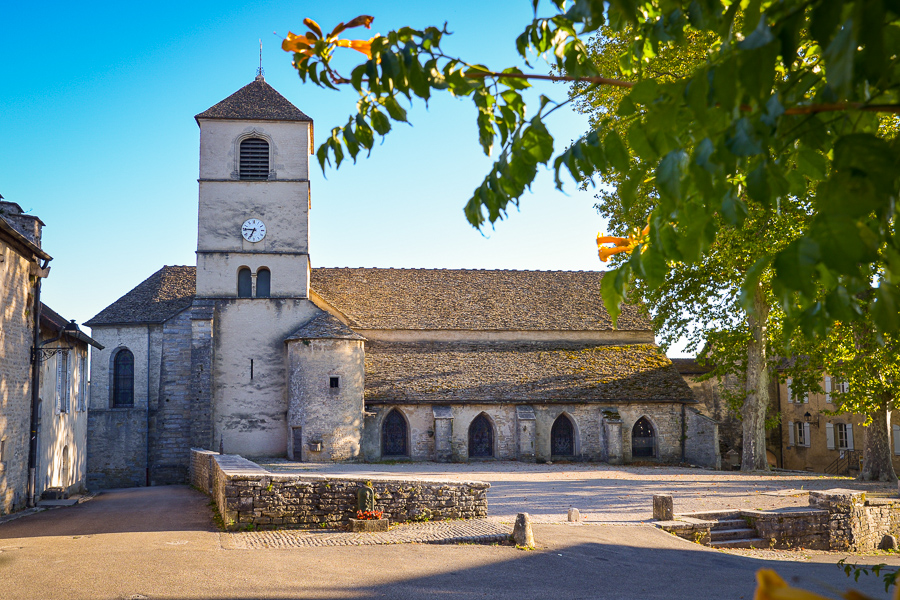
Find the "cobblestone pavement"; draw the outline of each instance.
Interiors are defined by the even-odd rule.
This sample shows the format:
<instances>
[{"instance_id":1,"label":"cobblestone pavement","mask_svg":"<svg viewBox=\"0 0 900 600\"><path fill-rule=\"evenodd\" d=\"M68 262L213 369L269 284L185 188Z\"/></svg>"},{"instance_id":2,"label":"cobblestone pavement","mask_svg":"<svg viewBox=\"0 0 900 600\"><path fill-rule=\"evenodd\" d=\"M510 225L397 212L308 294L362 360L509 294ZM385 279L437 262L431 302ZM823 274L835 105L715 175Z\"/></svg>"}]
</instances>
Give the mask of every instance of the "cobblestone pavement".
<instances>
[{"instance_id":1,"label":"cobblestone pavement","mask_svg":"<svg viewBox=\"0 0 900 600\"><path fill-rule=\"evenodd\" d=\"M510 524L518 512L531 512L533 522L566 522L569 507L578 508L586 522L639 523L652 517L652 494L673 493L676 512L729 509L766 509L789 506L808 506L808 490L839 488L859 489L873 494L896 496L898 487L880 483L862 483L850 478L799 472L778 472L745 473L674 467L626 467L592 463L533 464L510 461L460 463L332 464L297 463L281 459L267 459L257 461L270 471L295 473L419 477L432 479L479 480L490 482L488 520Z\"/></svg>"},{"instance_id":2,"label":"cobblestone pavement","mask_svg":"<svg viewBox=\"0 0 900 600\"><path fill-rule=\"evenodd\" d=\"M482 519L465 521L442 521L426 523L398 524L391 527L390 531L379 533L351 533L334 530L288 530L221 533L222 546L227 549L253 549L288 548L318 546L353 546L399 544L408 543L451 544L466 543L487 544L501 542L507 540L511 532L510 526Z\"/></svg>"}]
</instances>

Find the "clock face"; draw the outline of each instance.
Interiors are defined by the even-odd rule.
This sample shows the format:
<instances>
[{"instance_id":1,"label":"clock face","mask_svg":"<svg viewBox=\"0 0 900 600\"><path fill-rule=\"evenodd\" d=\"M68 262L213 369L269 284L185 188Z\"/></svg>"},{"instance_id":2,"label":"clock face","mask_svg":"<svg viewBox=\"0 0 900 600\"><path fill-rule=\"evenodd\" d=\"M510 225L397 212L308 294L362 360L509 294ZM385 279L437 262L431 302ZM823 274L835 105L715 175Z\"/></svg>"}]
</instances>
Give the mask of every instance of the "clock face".
<instances>
[{"instance_id":1,"label":"clock face","mask_svg":"<svg viewBox=\"0 0 900 600\"><path fill-rule=\"evenodd\" d=\"M263 222L258 219L252 218L245 221L242 226L241 229L242 236L249 242L259 242L266 236L266 228Z\"/></svg>"}]
</instances>

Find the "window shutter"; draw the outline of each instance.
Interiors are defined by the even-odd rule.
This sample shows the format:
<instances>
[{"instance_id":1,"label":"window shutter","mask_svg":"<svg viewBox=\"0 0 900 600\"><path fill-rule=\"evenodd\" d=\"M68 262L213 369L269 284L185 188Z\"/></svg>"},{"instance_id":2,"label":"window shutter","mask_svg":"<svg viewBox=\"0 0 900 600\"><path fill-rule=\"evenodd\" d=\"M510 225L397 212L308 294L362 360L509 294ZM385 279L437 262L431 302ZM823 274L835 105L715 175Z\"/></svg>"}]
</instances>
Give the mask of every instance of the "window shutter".
<instances>
[{"instance_id":1,"label":"window shutter","mask_svg":"<svg viewBox=\"0 0 900 600\"><path fill-rule=\"evenodd\" d=\"M69 352L65 351L62 355L64 360L64 378L63 385L64 383L63 404L63 412L70 413L70 400L71 378L70 371L71 373L71 365L69 359Z\"/></svg>"},{"instance_id":2,"label":"window shutter","mask_svg":"<svg viewBox=\"0 0 900 600\"><path fill-rule=\"evenodd\" d=\"M804 435L805 446L809 448L811 442L810 437L810 424L808 423L803 423Z\"/></svg>"},{"instance_id":3,"label":"window shutter","mask_svg":"<svg viewBox=\"0 0 900 600\"><path fill-rule=\"evenodd\" d=\"M900 425L892 425L893 446L895 455L900 455Z\"/></svg>"},{"instance_id":4,"label":"window shutter","mask_svg":"<svg viewBox=\"0 0 900 600\"><path fill-rule=\"evenodd\" d=\"M787 389L787 401L788 403L792 403L792 393L791 388L792 378L788 378L786 381Z\"/></svg>"},{"instance_id":5,"label":"window shutter","mask_svg":"<svg viewBox=\"0 0 900 600\"><path fill-rule=\"evenodd\" d=\"M789 435L789 444L790 446L794 446L795 442L794 423L789 421L788 425Z\"/></svg>"},{"instance_id":6,"label":"window shutter","mask_svg":"<svg viewBox=\"0 0 900 600\"><path fill-rule=\"evenodd\" d=\"M852 424L848 423L846 426L847 436L847 450L854 450L854 444L853 437Z\"/></svg>"},{"instance_id":7,"label":"window shutter","mask_svg":"<svg viewBox=\"0 0 900 600\"><path fill-rule=\"evenodd\" d=\"M826 436L827 448L831 450L835 449L834 428L833 423L826 423Z\"/></svg>"},{"instance_id":8,"label":"window shutter","mask_svg":"<svg viewBox=\"0 0 900 600\"><path fill-rule=\"evenodd\" d=\"M824 380L825 386L825 400L828 404L832 402L831 398L832 386L832 378L829 376L825 376Z\"/></svg>"},{"instance_id":9,"label":"window shutter","mask_svg":"<svg viewBox=\"0 0 900 600\"><path fill-rule=\"evenodd\" d=\"M802 403L807 404L808 404L809 400L809 396L808 392L804 392L802 400Z\"/></svg>"},{"instance_id":10,"label":"window shutter","mask_svg":"<svg viewBox=\"0 0 900 600\"><path fill-rule=\"evenodd\" d=\"M56 414L60 414L62 409L62 384L63 362L63 354L59 352L56 356L56 385L55 410Z\"/></svg>"}]
</instances>

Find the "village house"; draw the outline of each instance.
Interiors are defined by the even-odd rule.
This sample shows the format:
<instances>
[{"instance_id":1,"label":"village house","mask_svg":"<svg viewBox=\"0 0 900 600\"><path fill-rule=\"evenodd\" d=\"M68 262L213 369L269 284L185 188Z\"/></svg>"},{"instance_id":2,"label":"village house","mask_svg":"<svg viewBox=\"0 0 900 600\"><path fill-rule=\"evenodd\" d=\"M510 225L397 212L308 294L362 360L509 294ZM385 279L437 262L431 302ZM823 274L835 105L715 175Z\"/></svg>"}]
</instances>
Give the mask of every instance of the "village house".
<instances>
[{"instance_id":1,"label":"village house","mask_svg":"<svg viewBox=\"0 0 900 600\"><path fill-rule=\"evenodd\" d=\"M88 478L91 488L185 482L191 446L250 456L287 456L301 461L392 460L575 460L683 462L718 466L717 424L694 409L696 400L674 366L655 344L650 322L640 305L625 305L615 330L600 297L602 273L487 270L311 268L309 244L309 155L312 151L313 121L260 77L195 118L200 128L199 216L197 266L165 266L86 322L103 348L92 351L88 438Z\"/></svg>"}]
</instances>

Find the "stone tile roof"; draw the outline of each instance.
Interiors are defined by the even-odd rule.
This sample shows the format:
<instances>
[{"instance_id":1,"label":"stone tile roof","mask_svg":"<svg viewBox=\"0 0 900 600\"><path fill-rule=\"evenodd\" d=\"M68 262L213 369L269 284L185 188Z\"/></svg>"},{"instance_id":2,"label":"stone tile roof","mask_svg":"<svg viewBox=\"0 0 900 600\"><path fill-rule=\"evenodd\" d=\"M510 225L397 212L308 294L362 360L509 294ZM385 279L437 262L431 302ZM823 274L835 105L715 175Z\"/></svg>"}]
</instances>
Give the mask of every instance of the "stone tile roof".
<instances>
[{"instance_id":1,"label":"stone tile roof","mask_svg":"<svg viewBox=\"0 0 900 600\"><path fill-rule=\"evenodd\" d=\"M697 375L707 373L712 370L713 367L699 364L695 358L672 358L671 361L678 371L683 375Z\"/></svg>"},{"instance_id":2,"label":"stone tile roof","mask_svg":"<svg viewBox=\"0 0 900 600\"><path fill-rule=\"evenodd\" d=\"M312 121L312 119L301 111L260 77L252 82L195 117L198 120L202 118L213 119L251 120Z\"/></svg>"},{"instance_id":3,"label":"stone tile roof","mask_svg":"<svg viewBox=\"0 0 900 600\"><path fill-rule=\"evenodd\" d=\"M327 312L323 311L301 327L291 335L284 341L311 339L332 339L365 340L364 337L354 332L335 317Z\"/></svg>"},{"instance_id":4,"label":"stone tile roof","mask_svg":"<svg viewBox=\"0 0 900 600\"><path fill-rule=\"evenodd\" d=\"M192 266L165 266L85 323L88 326L119 324L157 323L165 321L184 309L190 306L194 298L196 282L196 269Z\"/></svg>"},{"instance_id":5,"label":"stone tile roof","mask_svg":"<svg viewBox=\"0 0 900 600\"><path fill-rule=\"evenodd\" d=\"M612 322L602 303L600 289L603 273L588 271L451 270L445 269L314 268L311 273L310 289L349 318L351 327L367 329L543 330L587 331L612 329ZM653 328L641 305L631 304L624 306L618 322L618 329L648 331Z\"/></svg>"},{"instance_id":6,"label":"stone tile roof","mask_svg":"<svg viewBox=\"0 0 900 600\"><path fill-rule=\"evenodd\" d=\"M659 348L651 344L621 346L547 343L451 343L447 342L409 343L367 342L365 361L365 400L369 403L496 402L568 401L613 403L666 401L671 402L696 403L693 394L676 369Z\"/></svg>"},{"instance_id":7,"label":"stone tile roof","mask_svg":"<svg viewBox=\"0 0 900 600\"><path fill-rule=\"evenodd\" d=\"M57 335L70 325L70 322L41 301L40 325L42 337L52 337ZM68 336L103 350L104 346L100 344L95 340L78 329L67 331Z\"/></svg>"}]
</instances>

